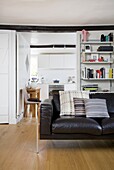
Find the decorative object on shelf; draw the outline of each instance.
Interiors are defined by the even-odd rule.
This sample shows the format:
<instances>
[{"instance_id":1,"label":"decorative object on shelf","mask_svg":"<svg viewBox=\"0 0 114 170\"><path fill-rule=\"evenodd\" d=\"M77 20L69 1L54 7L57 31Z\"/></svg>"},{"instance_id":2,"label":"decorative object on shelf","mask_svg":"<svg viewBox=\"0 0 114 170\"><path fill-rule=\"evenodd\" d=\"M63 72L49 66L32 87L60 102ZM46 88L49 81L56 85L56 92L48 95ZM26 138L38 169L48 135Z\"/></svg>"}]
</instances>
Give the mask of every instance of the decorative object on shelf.
<instances>
[{"instance_id":1,"label":"decorative object on shelf","mask_svg":"<svg viewBox=\"0 0 114 170\"><path fill-rule=\"evenodd\" d=\"M55 79L54 81L53 79L53 83L59 83L59 79Z\"/></svg>"},{"instance_id":2,"label":"decorative object on shelf","mask_svg":"<svg viewBox=\"0 0 114 170\"><path fill-rule=\"evenodd\" d=\"M101 39L100 37L101 42L110 42L108 41L113 42L113 33L109 33L109 34L105 36L104 34L101 34Z\"/></svg>"},{"instance_id":3,"label":"decorative object on shelf","mask_svg":"<svg viewBox=\"0 0 114 170\"><path fill-rule=\"evenodd\" d=\"M99 46L97 50L98 51L113 51L113 46Z\"/></svg>"},{"instance_id":4,"label":"decorative object on shelf","mask_svg":"<svg viewBox=\"0 0 114 170\"><path fill-rule=\"evenodd\" d=\"M108 37L109 35L109 41L112 41L113 43L113 33L109 33Z\"/></svg>"},{"instance_id":5,"label":"decorative object on shelf","mask_svg":"<svg viewBox=\"0 0 114 170\"><path fill-rule=\"evenodd\" d=\"M89 32L84 29L82 30L82 34L83 36L82 41L87 41L88 36L89 34Z\"/></svg>"},{"instance_id":6,"label":"decorative object on shelf","mask_svg":"<svg viewBox=\"0 0 114 170\"><path fill-rule=\"evenodd\" d=\"M91 59L97 62L98 62L98 58L99 58L98 54L91 54ZM89 61L90 61L90 60L89 59Z\"/></svg>"},{"instance_id":7,"label":"decorative object on shelf","mask_svg":"<svg viewBox=\"0 0 114 170\"><path fill-rule=\"evenodd\" d=\"M68 83L75 83L75 76L69 76L68 79Z\"/></svg>"},{"instance_id":8,"label":"decorative object on shelf","mask_svg":"<svg viewBox=\"0 0 114 170\"><path fill-rule=\"evenodd\" d=\"M85 45L85 52L91 52L91 46L89 45Z\"/></svg>"},{"instance_id":9,"label":"decorative object on shelf","mask_svg":"<svg viewBox=\"0 0 114 170\"><path fill-rule=\"evenodd\" d=\"M36 82L31 82L31 83L30 87L34 89L38 87L38 83Z\"/></svg>"},{"instance_id":10,"label":"decorative object on shelf","mask_svg":"<svg viewBox=\"0 0 114 170\"><path fill-rule=\"evenodd\" d=\"M101 36L101 42L104 42L105 41L105 37L103 33Z\"/></svg>"},{"instance_id":11,"label":"decorative object on shelf","mask_svg":"<svg viewBox=\"0 0 114 170\"><path fill-rule=\"evenodd\" d=\"M98 58L99 63L100 62L104 61L104 57L100 56L102 57Z\"/></svg>"}]
</instances>

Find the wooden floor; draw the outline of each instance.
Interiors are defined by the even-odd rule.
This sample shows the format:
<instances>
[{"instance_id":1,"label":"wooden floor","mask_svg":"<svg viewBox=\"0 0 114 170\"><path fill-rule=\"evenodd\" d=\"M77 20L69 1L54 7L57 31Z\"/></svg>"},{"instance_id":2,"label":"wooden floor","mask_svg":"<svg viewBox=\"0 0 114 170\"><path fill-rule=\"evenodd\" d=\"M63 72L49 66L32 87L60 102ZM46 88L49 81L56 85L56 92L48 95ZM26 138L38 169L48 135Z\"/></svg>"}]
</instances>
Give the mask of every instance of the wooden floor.
<instances>
[{"instance_id":1,"label":"wooden floor","mask_svg":"<svg viewBox=\"0 0 114 170\"><path fill-rule=\"evenodd\" d=\"M40 141L40 152L38 155L36 152L36 123L35 119L26 118L16 125L0 125L0 170L114 170L114 141L106 141L100 140L102 141L93 140L95 141L87 140L81 141L77 140L69 141L43 141L45 140Z\"/></svg>"}]
</instances>

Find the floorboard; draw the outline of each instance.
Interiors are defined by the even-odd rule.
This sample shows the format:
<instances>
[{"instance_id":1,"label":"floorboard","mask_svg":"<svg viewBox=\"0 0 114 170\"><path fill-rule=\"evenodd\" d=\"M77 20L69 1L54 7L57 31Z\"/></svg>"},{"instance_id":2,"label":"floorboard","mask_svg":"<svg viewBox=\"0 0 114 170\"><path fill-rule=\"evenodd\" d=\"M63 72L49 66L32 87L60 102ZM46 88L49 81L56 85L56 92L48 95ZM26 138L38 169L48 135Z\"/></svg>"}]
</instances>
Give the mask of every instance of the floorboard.
<instances>
[{"instance_id":1,"label":"floorboard","mask_svg":"<svg viewBox=\"0 0 114 170\"><path fill-rule=\"evenodd\" d=\"M114 168L114 141L96 140L93 141L89 140L74 140L70 141L70 140L65 141L65 140L60 141L54 140L41 140L40 143L40 150L39 154L37 154L36 145L36 120L31 118L25 118L20 122L16 125L0 125L0 170L113 170Z\"/></svg>"}]
</instances>

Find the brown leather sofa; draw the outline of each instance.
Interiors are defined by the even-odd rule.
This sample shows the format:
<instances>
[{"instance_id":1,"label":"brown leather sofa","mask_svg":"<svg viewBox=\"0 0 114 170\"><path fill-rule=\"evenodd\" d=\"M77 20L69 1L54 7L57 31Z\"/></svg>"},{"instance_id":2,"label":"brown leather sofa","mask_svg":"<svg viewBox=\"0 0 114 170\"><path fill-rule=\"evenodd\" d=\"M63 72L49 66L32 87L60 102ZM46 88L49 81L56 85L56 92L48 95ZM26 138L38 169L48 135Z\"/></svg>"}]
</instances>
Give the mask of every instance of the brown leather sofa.
<instances>
[{"instance_id":1,"label":"brown leather sofa","mask_svg":"<svg viewBox=\"0 0 114 170\"><path fill-rule=\"evenodd\" d=\"M86 118L86 116L77 117L73 116L61 116L60 118L60 106L59 95L54 95L52 100L48 99L41 103L40 112L40 139L87 139L114 139L114 93L93 93L95 94L90 94L90 98L99 98L106 99L107 106L109 115L110 115L110 118Z\"/></svg>"}]
</instances>

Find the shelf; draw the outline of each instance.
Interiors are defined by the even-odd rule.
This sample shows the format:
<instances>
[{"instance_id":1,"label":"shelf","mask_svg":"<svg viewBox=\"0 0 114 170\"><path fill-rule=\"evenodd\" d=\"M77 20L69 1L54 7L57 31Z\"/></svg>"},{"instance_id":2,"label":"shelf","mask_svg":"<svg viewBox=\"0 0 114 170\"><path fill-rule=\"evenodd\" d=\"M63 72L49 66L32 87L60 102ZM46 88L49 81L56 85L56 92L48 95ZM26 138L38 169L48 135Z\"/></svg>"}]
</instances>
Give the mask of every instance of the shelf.
<instances>
[{"instance_id":1,"label":"shelf","mask_svg":"<svg viewBox=\"0 0 114 170\"><path fill-rule=\"evenodd\" d=\"M90 80L95 81L103 81L114 80L114 78L82 78L82 80L88 81L92 81Z\"/></svg>"},{"instance_id":2,"label":"shelf","mask_svg":"<svg viewBox=\"0 0 114 170\"><path fill-rule=\"evenodd\" d=\"M81 42L81 44L113 44L114 42L109 41L105 42L97 41L88 41L84 42Z\"/></svg>"},{"instance_id":3,"label":"shelf","mask_svg":"<svg viewBox=\"0 0 114 170\"><path fill-rule=\"evenodd\" d=\"M89 54L113 54L114 52L112 51L92 51L90 52L82 52L80 53Z\"/></svg>"},{"instance_id":4,"label":"shelf","mask_svg":"<svg viewBox=\"0 0 114 170\"><path fill-rule=\"evenodd\" d=\"M94 92L89 92L90 94L99 93L114 93L114 91L98 91Z\"/></svg>"},{"instance_id":5,"label":"shelf","mask_svg":"<svg viewBox=\"0 0 114 170\"><path fill-rule=\"evenodd\" d=\"M77 70L74 68L69 68L65 67L67 68L39 68L39 70Z\"/></svg>"},{"instance_id":6,"label":"shelf","mask_svg":"<svg viewBox=\"0 0 114 170\"><path fill-rule=\"evenodd\" d=\"M85 62L81 62L81 64L113 64L113 61L107 62L93 62L87 61Z\"/></svg>"}]
</instances>

